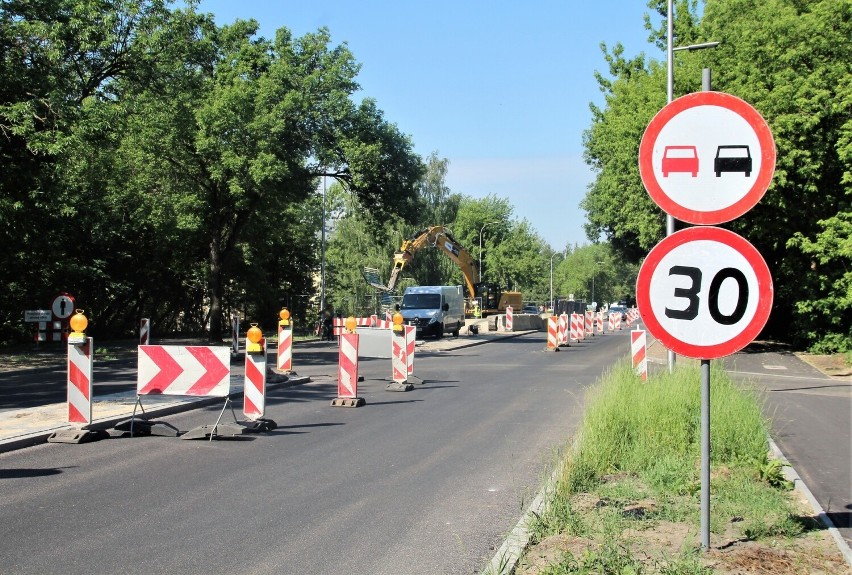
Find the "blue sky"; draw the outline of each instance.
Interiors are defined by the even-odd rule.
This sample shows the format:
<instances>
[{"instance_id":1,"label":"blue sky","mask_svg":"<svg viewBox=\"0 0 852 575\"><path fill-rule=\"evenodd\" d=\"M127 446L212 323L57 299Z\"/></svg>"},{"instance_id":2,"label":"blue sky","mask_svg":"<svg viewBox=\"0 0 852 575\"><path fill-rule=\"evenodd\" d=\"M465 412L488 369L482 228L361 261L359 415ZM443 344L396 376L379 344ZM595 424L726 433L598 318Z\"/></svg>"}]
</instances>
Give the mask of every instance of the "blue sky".
<instances>
[{"instance_id":1,"label":"blue sky","mask_svg":"<svg viewBox=\"0 0 852 575\"><path fill-rule=\"evenodd\" d=\"M593 72L607 70L599 45L604 42L610 47L621 41L628 56L643 52L660 61L666 56L647 41L642 15L648 11L645 0L541 0L534 2L467 0L418 2L382 0L344 1L340 0L202 0L198 10L213 13L219 25L253 17L260 25L259 34L272 39L277 28L286 27L298 36L327 26L334 44L346 42L362 68L358 78L362 89L356 98L373 97L387 119L411 137L416 151L424 157L434 152L450 161L446 183L453 192L477 198L492 194L510 201L517 219L527 219L535 230L554 250L588 242L582 228L586 216L578 206L593 175L582 159L582 133L590 124L589 102L603 103Z\"/></svg>"}]
</instances>

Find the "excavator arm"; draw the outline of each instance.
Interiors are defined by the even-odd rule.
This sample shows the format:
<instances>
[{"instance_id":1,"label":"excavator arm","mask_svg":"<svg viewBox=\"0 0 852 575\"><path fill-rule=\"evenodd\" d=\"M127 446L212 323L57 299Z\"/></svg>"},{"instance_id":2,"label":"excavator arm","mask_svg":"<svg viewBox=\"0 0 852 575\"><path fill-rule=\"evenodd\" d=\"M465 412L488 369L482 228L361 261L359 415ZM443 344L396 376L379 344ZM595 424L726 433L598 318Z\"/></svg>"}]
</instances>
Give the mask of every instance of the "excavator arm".
<instances>
[{"instance_id":1,"label":"excavator arm","mask_svg":"<svg viewBox=\"0 0 852 575\"><path fill-rule=\"evenodd\" d=\"M467 289L469 298L476 298L476 290L474 282L478 269L478 265L465 248L458 243L448 230L441 226L433 226L418 232L403 242L400 250L394 254L394 265L387 288L388 292L394 289L402 271L411 261L418 250L424 247L434 247L444 252L459 268L463 275Z\"/></svg>"}]
</instances>

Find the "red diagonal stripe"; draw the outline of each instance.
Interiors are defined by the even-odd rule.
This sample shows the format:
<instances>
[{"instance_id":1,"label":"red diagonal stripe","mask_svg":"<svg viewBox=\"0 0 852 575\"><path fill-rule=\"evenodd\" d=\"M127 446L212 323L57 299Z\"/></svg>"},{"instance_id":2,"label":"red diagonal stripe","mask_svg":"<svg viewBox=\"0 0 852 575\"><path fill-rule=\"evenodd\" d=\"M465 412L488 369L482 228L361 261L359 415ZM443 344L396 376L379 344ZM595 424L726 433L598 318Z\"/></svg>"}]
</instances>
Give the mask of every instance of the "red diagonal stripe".
<instances>
[{"instance_id":1,"label":"red diagonal stripe","mask_svg":"<svg viewBox=\"0 0 852 575\"><path fill-rule=\"evenodd\" d=\"M71 423L88 423L87 418L73 405L69 403L68 406L68 421Z\"/></svg>"},{"instance_id":2,"label":"red diagonal stripe","mask_svg":"<svg viewBox=\"0 0 852 575\"><path fill-rule=\"evenodd\" d=\"M74 385L88 401L89 398L89 380L85 373L75 364L73 362L69 362L69 374L68 378L70 383Z\"/></svg>"},{"instance_id":3,"label":"red diagonal stripe","mask_svg":"<svg viewBox=\"0 0 852 575\"><path fill-rule=\"evenodd\" d=\"M162 394L175 380L184 370L168 352L163 346L140 346L140 349L150 357L160 370L142 389L138 391L138 395L155 394Z\"/></svg>"},{"instance_id":4,"label":"red diagonal stripe","mask_svg":"<svg viewBox=\"0 0 852 575\"><path fill-rule=\"evenodd\" d=\"M244 413L249 414L261 414L260 409L256 406L255 406L248 396L244 396Z\"/></svg>"},{"instance_id":5,"label":"red diagonal stripe","mask_svg":"<svg viewBox=\"0 0 852 575\"><path fill-rule=\"evenodd\" d=\"M252 361L246 361L245 366L245 374L246 380L250 382L257 390L261 390L263 378L263 375L258 368L256 364Z\"/></svg>"},{"instance_id":6,"label":"red diagonal stripe","mask_svg":"<svg viewBox=\"0 0 852 575\"><path fill-rule=\"evenodd\" d=\"M185 393L187 395L206 395L221 382L224 377L229 374L229 367L225 366L212 350L206 347L187 347L186 349L190 352L206 371Z\"/></svg>"}]
</instances>

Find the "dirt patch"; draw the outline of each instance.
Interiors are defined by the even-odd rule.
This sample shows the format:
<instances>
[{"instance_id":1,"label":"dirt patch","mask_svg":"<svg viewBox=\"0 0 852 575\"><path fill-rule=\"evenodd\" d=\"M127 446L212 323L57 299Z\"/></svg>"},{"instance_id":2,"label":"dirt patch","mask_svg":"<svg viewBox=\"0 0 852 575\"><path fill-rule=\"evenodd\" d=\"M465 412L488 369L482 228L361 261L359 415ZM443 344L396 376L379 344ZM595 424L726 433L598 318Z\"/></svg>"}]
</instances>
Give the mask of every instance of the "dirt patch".
<instances>
[{"instance_id":1,"label":"dirt patch","mask_svg":"<svg viewBox=\"0 0 852 575\"><path fill-rule=\"evenodd\" d=\"M806 538L793 548L783 548L751 541L739 542L724 549L711 549L704 555L703 562L712 569L714 573L729 575L749 574L760 575L836 575L850 572L846 563L826 553L819 541ZM835 547L833 555L837 555Z\"/></svg>"},{"instance_id":2,"label":"dirt patch","mask_svg":"<svg viewBox=\"0 0 852 575\"><path fill-rule=\"evenodd\" d=\"M844 354L819 355L800 352L794 354L803 361L822 372L823 374L842 379L852 381L852 365L846 362L846 358Z\"/></svg>"},{"instance_id":3,"label":"dirt patch","mask_svg":"<svg viewBox=\"0 0 852 575\"><path fill-rule=\"evenodd\" d=\"M633 564L625 572L640 572L644 574L699 572L701 568L716 575L852 575L852 571L828 532L822 529L806 504L791 491L790 495L801 523L808 526L802 535L795 537L780 537L757 541L744 537L741 528L743 517L732 518L722 534L712 533L709 550L701 551L700 535L695 525L689 522L663 519L658 513L662 505L651 499L617 502L593 493L582 493L571 496L570 507L591 530L579 536L566 533L548 536L528 548L515 571L515 575L533 575L576 572L586 562L599 558L597 563L585 565L589 573L608 572L599 559L616 555L629 556ZM628 520L618 533L609 532L604 536L596 532L603 522L600 514L615 512ZM609 475L607 483L611 485L627 478Z\"/></svg>"}]
</instances>

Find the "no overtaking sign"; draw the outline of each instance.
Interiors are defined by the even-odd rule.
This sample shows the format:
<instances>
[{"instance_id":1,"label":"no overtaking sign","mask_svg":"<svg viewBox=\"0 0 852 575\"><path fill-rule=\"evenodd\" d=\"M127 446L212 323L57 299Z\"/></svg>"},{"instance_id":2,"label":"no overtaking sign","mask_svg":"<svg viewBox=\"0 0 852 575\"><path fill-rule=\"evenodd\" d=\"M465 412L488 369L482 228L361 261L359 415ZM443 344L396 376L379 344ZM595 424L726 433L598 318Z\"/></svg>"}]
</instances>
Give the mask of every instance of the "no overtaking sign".
<instances>
[{"instance_id":1,"label":"no overtaking sign","mask_svg":"<svg viewBox=\"0 0 852 575\"><path fill-rule=\"evenodd\" d=\"M654 202L675 218L692 224L713 225L729 221L740 216L757 204L771 183L776 157L774 141L767 123L753 107L737 97L719 92L698 92L679 98L666 106L649 122L640 144L639 165L643 183Z\"/></svg>"}]
</instances>

